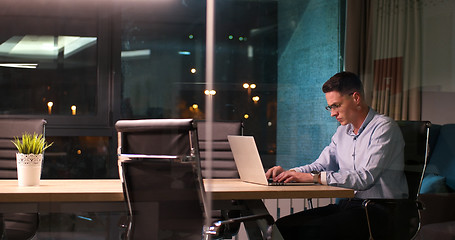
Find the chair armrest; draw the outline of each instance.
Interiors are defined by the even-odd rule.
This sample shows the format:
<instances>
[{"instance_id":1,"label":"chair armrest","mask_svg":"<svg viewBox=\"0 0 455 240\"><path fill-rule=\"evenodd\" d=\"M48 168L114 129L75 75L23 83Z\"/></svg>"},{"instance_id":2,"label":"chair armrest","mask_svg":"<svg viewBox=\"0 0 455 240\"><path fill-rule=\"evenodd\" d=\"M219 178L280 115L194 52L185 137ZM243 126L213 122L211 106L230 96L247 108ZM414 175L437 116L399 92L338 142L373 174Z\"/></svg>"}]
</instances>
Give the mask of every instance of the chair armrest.
<instances>
[{"instance_id":1,"label":"chair armrest","mask_svg":"<svg viewBox=\"0 0 455 240\"><path fill-rule=\"evenodd\" d=\"M268 232L264 233L263 239L271 239L272 233L272 229L274 222L274 218L269 214L259 214L257 215L252 215L239 217L235 218L231 218L226 220L217 221L213 222L212 226L208 227L205 233L211 235L213 239L217 239L223 231L224 226L234 223L253 221L260 220L262 219L266 221L267 225L267 231Z\"/></svg>"},{"instance_id":2,"label":"chair armrest","mask_svg":"<svg viewBox=\"0 0 455 240\"><path fill-rule=\"evenodd\" d=\"M455 209L453 205L455 201L455 193L433 193L429 194L420 194L419 199L423 204L425 210L421 212L422 224L423 225L442 222L455 221Z\"/></svg>"}]
</instances>

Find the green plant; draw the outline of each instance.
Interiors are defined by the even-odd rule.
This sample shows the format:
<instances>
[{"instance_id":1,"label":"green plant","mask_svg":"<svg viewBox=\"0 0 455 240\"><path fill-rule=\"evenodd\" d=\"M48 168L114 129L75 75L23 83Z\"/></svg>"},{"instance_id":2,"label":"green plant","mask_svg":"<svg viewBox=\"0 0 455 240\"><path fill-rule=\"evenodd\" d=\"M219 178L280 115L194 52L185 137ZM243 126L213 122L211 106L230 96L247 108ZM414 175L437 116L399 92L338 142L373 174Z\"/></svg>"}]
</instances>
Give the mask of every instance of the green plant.
<instances>
[{"instance_id":1,"label":"green plant","mask_svg":"<svg viewBox=\"0 0 455 240\"><path fill-rule=\"evenodd\" d=\"M44 137L41 133L39 135L35 133L32 135L28 133L23 133L22 136L22 140L17 137L14 138L13 143L16 147L18 149L19 153L28 154L41 154L45 151L44 150L52 146L53 142L49 144L47 143L46 142Z\"/></svg>"}]
</instances>

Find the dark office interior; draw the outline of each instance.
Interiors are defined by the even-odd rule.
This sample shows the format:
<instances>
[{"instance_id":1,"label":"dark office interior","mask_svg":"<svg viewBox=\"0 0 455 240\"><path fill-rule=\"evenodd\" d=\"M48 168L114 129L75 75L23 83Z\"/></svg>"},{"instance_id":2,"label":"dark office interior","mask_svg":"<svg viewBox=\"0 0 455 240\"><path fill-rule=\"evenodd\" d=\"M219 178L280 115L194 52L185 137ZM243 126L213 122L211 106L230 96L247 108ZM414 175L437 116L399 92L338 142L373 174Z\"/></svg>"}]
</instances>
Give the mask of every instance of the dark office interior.
<instances>
[{"instance_id":1,"label":"dark office interior","mask_svg":"<svg viewBox=\"0 0 455 240\"><path fill-rule=\"evenodd\" d=\"M205 121L207 111L206 104L206 1L194 0L81 0L77 1L55 0L23 1L0 0L0 103L0 118L46 118L46 139L55 144L46 151L42 174L42 179L110 179L119 177L117 161L117 133L113 125L119 119L144 119L189 118ZM278 164L289 167L313 161L330 139L338 124L324 109L326 103L320 86L335 72L346 70L358 72L367 79L373 79L372 72L361 60L366 60L365 27L358 5L349 0L318 1L314 0L289 1L267 0L215 0L215 32L213 121L243 121L245 135L254 136L265 168ZM408 78L418 79L418 83L402 87L407 90L418 91L418 112L407 115L400 113L399 117L414 120L427 120L439 125L455 123L452 103L455 99L455 84L453 67L454 51L454 22L455 3L449 0L426 0L422 1L403 1L413 6L419 4L419 18L414 25L418 54L410 56L417 67L412 68L403 62L403 72L412 72ZM84 213L42 216L42 232L75 232L95 236L94 239L115 239L120 231L112 221L118 220L124 213ZM380 52L377 57L381 59L393 56ZM374 97L373 84L367 85L372 89L366 94ZM384 3L378 9L389 7L394 3ZM377 42L386 42L378 33ZM51 236L37 239L55 239ZM371 5L381 1L371 1Z\"/></svg>"}]
</instances>

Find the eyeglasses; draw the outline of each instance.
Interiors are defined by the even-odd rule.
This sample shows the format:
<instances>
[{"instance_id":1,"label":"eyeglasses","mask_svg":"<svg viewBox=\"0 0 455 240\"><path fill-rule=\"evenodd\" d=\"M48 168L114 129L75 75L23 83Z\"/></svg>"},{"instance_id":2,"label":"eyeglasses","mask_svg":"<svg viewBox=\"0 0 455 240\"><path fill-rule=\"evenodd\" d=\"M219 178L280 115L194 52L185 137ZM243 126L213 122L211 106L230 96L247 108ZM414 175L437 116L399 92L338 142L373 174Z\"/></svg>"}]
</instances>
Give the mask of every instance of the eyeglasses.
<instances>
[{"instance_id":1,"label":"eyeglasses","mask_svg":"<svg viewBox=\"0 0 455 240\"><path fill-rule=\"evenodd\" d=\"M337 110L340 106L341 108L341 103L339 104L334 104L326 106L325 109L328 111Z\"/></svg>"},{"instance_id":2,"label":"eyeglasses","mask_svg":"<svg viewBox=\"0 0 455 240\"><path fill-rule=\"evenodd\" d=\"M336 110L335 111L339 108L340 108L342 103L338 103L340 104L335 104L329 105L324 108L328 111ZM350 96L354 94L356 92L353 92L349 94L347 95Z\"/></svg>"}]
</instances>

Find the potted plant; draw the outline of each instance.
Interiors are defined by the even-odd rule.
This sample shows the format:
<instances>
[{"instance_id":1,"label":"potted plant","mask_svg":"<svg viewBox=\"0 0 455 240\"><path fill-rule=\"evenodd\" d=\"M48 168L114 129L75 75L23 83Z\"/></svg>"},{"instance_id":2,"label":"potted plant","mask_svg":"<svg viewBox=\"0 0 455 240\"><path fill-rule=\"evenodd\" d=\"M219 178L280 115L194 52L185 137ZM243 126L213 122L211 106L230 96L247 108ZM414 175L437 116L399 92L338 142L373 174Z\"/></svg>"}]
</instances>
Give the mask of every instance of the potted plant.
<instances>
[{"instance_id":1,"label":"potted plant","mask_svg":"<svg viewBox=\"0 0 455 240\"><path fill-rule=\"evenodd\" d=\"M45 140L43 135L34 133L33 135L28 133L23 133L21 140L17 137L14 138L13 143L16 147L18 151L16 154L17 166L18 180L19 186L35 186L39 185L39 180L40 180L44 150L50 147L53 143L48 144Z\"/></svg>"}]
</instances>

